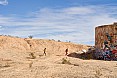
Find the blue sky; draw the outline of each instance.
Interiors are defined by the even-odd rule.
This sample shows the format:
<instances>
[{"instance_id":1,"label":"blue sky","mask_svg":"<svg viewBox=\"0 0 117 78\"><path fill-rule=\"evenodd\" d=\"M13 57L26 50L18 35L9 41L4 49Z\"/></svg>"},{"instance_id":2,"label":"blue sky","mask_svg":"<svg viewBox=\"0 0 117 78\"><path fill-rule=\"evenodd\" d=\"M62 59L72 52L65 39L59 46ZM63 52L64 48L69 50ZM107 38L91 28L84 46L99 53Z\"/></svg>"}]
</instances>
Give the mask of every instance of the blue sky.
<instances>
[{"instance_id":1,"label":"blue sky","mask_svg":"<svg viewBox=\"0 0 117 78\"><path fill-rule=\"evenodd\" d=\"M10 35L22 37L27 37L30 35L34 36L34 38L51 39L59 40L64 41L69 41L81 44L87 44L94 45L95 41L94 35L95 30L94 32L96 26L107 24L112 24L113 22L117 22L117 0L0 0L0 34Z\"/></svg>"}]
</instances>

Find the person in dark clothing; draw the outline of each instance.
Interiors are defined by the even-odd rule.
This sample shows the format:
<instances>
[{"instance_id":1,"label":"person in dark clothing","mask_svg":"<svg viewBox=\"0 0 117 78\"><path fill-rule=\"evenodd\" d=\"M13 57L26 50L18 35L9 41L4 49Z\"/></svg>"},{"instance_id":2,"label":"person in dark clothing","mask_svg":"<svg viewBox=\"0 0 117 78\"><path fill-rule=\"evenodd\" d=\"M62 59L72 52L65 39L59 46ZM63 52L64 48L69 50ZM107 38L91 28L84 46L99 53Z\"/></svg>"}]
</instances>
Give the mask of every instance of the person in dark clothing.
<instances>
[{"instance_id":1,"label":"person in dark clothing","mask_svg":"<svg viewBox=\"0 0 117 78\"><path fill-rule=\"evenodd\" d=\"M46 56L46 48L44 48L44 53L42 54Z\"/></svg>"},{"instance_id":2,"label":"person in dark clothing","mask_svg":"<svg viewBox=\"0 0 117 78\"><path fill-rule=\"evenodd\" d=\"M64 55L68 55L68 47L65 51L66 54Z\"/></svg>"}]
</instances>

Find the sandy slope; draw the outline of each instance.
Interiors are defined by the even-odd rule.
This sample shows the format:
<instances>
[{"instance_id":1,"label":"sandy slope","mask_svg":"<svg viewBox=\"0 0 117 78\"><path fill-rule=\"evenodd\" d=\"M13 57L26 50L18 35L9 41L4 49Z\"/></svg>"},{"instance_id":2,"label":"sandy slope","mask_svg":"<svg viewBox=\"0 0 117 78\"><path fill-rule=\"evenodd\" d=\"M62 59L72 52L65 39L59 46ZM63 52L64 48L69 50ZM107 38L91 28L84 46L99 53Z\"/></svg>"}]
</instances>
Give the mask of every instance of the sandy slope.
<instances>
[{"instance_id":1,"label":"sandy slope","mask_svg":"<svg viewBox=\"0 0 117 78\"><path fill-rule=\"evenodd\" d=\"M28 57L28 53L24 54L20 55L22 54L16 52L12 58L6 58L2 60L1 60L0 64L1 62L2 67L0 67L0 78L97 78L117 78L117 62L115 61L106 61L90 60L84 60L76 58L64 56L65 55L61 56L56 55L48 56L37 56L36 59L30 59L25 57ZM62 58L65 58L71 62L71 64L62 64ZM9 66L10 64L10 67L4 67L7 62ZM32 62L32 67L29 67L29 66Z\"/></svg>"},{"instance_id":2,"label":"sandy slope","mask_svg":"<svg viewBox=\"0 0 117 78\"><path fill-rule=\"evenodd\" d=\"M63 53L63 50L64 52L66 48L69 48L69 52L73 52L74 50L74 52L79 51L83 49L87 49L88 48L87 45L75 44L67 42L59 42L51 40L37 39L20 38L12 37L4 36L0 36L0 50L6 51L10 51L25 52L31 51L34 52L39 51L43 51L44 48L47 48L47 51L51 54L57 52L59 54Z\"/></svg>"},{"instance_id":3,"label":"sandy slope","mask_svg":"<svg viewBox=\"0 0 117 78\"><path fill-rule=\"evenodd\" d=\"M90 60L84 60L77 58L69 57L65 56L64 50L65 50L68 46L70 50L69 51L70 53L74 52L78 52L82 49L86 49L87 47L83 45L78 45L70 43L58 42L47 40L38 40L34 39L34 40L26 39L6 37L1 37L0 40L0 78L117 78L117 62L115 61L108 61ZM70 61L71 64L62 64L62 59L64 58ZM30 52L33 52L36 57L35 59L30 59L29 57ZM47 49L47 56L43 56L43 48L46 47ZM32 45L30 48L30 44ZM27 41L27 40L28 40L28 44ZM59 49L58 47L59 45Z\"/></svg>"}]
</instances>

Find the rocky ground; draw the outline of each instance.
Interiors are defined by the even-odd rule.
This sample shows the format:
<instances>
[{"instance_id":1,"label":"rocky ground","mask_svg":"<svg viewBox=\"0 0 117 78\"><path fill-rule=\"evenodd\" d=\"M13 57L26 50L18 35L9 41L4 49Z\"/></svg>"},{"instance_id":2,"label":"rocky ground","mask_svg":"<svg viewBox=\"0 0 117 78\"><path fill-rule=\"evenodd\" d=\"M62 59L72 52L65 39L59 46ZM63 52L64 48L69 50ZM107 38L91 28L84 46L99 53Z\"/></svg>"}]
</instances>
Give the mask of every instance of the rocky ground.
<instances>
[{"instance_id":1,"label":"rocky ground","mask_svg":"<svg viewBox=\"0 0 117 78\"><path fill-rule=\"evenodd\" d=\"M90 60L83 60L78 58L70 57L63 55L52 55L42 56L43 53L35 52L33 55L37 57L35 59L31 59L31 56L28 55L31 53L25 52L27 53L17 52L0 52L0 58L1 56L0 63L0 78L117 78L117 62L115 61L108 61ZM3 55L4 53L4 57ZM66 64L63 64L64 63Z\"/></svg>"}]
</instances>

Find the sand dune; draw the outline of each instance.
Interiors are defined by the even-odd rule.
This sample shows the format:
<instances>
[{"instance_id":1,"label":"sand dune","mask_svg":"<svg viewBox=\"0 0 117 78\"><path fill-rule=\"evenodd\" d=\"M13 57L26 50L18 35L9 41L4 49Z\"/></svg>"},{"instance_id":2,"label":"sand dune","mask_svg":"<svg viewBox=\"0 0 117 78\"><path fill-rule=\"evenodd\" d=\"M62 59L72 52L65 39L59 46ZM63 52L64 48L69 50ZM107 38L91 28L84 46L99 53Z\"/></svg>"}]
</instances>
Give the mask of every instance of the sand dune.
<instances>
[{"instance_id":1,"label":"sand dune","mask_svg":"<svg viewBox=\"0 0 117 78\"><path fill-rule=\"evenodd\" d=\"M86 49L86 51L89 47L86 45L75 44L66 42L59 42L51 40L35 39L27 39L11 37L4 36L0 36L0 78L117 78L117 74L116 73L117 69L117 65L116 61L108 61L90 60L82 60L82 59L65 56L65 49L68 48L69 48L69 53L76 52L78 52L77 53L83 49ZM43 56L43 50L46 46L47 50L47 56ZM68 63L62 64L63 60L64 62L63 58L69 62L71 63L66 64ZM35 59L31 59L30 53L33 53L35 57Z\"/></svg>"}]
</instances>

